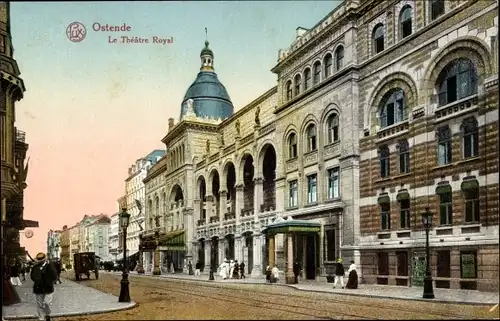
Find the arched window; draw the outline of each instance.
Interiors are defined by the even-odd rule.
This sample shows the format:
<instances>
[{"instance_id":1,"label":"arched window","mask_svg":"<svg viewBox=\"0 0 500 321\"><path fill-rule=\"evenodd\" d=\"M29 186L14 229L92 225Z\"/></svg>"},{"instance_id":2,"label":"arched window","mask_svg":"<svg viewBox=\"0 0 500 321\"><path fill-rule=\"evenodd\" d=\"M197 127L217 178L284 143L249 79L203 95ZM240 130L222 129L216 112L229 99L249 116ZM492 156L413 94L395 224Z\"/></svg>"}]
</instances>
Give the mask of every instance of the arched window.
<instances>
[{"instance_id":1,"label":"arched window","mask_svg":"<svg viewBox=\"0 0 500 321\"><path fill-rule=\"evenodd\" d=\"M406 37L411 35L412 33L412 7L409 5L405 5L402 9L400 15L400 39L404 39Z\"/></svg>"},{"instance_id":2,"label":"arched window","mask_svg":"<svg viewBox=\"0 0 500 321\"><path fill-rule=\"evenodd\" d=\"M332 73L332 65L333 61L332 56L331 54L327 54L324 59L324 75L325 79L329 77Z\"/></svg>"},{"instance_id":3,"label":"arched window","mask_svg":"<svg viewBox=\"0 0 500 321\"><path fill-rule=\"evenodd\" d=\"M477 74L473 64L468 58L459 58L449 63L441 72L438 78L437 85L439 94L439 107L467 97L477 93Z\"/></svg>"},{"instance_id":4,"label":"arched window","mask_svg":"<svg viewBox=\"0 0 500 321\"><path fill-rule=\"evenodd\" d=\"M288 81L286 85L286 96L287 100L291 100L293 96L292 95L292 82L290 81Z\"/></svg>"},{"instance_id":5,"label":"arched window","mask_svg":"<svg viewBox=\"0 0 500 321\"><path fill-rule=\"evenodd\" d=\"M464 120L461 127L463 138L463 154L464 158L469 158L478 156L478 149L479 145L478 142L478 125L476 119L473 117L469 117Z\"/></svg>"},{"instance_id":6,"label":"arched window","mask_svg":"<svg viewBox=\"0 0 500 321\"><path fill-rule=\"evenodd\" d=\"M341 69L342 69L343 65L344 55L344 50L343 46L339 46L336 50L335 53L336 69L337 71Z\"/></svg>"},{"instance_id":7,"label":"arched window","mask_svg":"<svg viewBox=\"0 0 500 321\"><path fill-rule=\"evenodd\" d=\"M452 137L450 128L446 125L437 129L438 143L438 148L437 152L438 160L438 166L450 164L452 161L452 144L451 137Z\"/></svg>"},{"instance_id":8,"label":"arched window","mask_svg":"<svg viewBox=\"0 0 500 321\"><path fill-rule=\"evenodd\" d=\"M383 128L387 127L402 121L405 119L405 99L403 90L399 88L392 90L385 94L381 101L379 108L380 127Z\"/></svg>"},{"instance_id":9,"label":"arched window","mask_svg":"<svg viewBox=\"0 0 500 321\"><path fill-rule=\"evenodd\" d=\"M339 119L337 114L331 114L327 119L327 140L328 144L331 144L335 142L339 141Z\"/></svg>"},{"instance_id":10,"label":"arched window","mask_svg":"<svg viewBox=\"0 0 500 321\"><path fill-rule=\"evenodd\" d=\"M399 171L401 174L410 172L410 160L409 145L407 140L402 140L398 142L399 163Z\"/></svg>"},{"instance_id":11,"label":"arched window","mask_svg":"<svg viewBox=\"0 0 500 321\"><path fill-rule=\"evenodd\" d=\"M304 86L304 91L309 90L307 89L311 88L311 70L310 68L306 68L304 72L304 79L305 77Z\"/></svg>"},{"instance_id":12,"label":"arched window","mask_svg":"<svg viewBox=\"0 0 500 321\"><path fill-rule=\"evenodd\" d=\"M389 161L390 154L389 149L387 145L383 145L385 146L381 146L379 151L380 157L380 174L381 178L384 178L389 177L390 173L390 159Z\"/></svg>"},{"instance_id":13,"label":"arched window","mask_svg":"<svg viewBox=\"0 0 500 321\"><path fill-rule=\"evenodd\" d=\"M318 60L313 66L313 85L314 85L318 84L321 80L321 64Z\"/></svg>"},{"instance_id":14,"label":"arched window","mask_svg":"<svg viewBox=\"0 0 500 321\"><path fill-rule=\"evenodd\" d=\"M307 128L306 132L307 138L307 150L308 152L315 151L317 147L316 142L316 127L314 124L310 124Z\"/></svg>"},{"instance_id":15,"label":"arched window","mask_svg":"<svg viewBox=\"0 0 500 321\"><path fill-rule=\"evenodd\" d=\"M288 140L289 154L289 159L292 159L297 157L297 137L295 133L291 133L289 136Z\"/></svg>"},{"instance_id":16,"label":"arched window","mask_svg":"<svg viewBox=\"0 0 500 321\"><path fill-rule=\"evenodd\" d=\"M373 41L373 50L374 54L381 53L384 49L384 27L382 23L376 25L373 31L373 37L372 35Z\"/></svg>"},{"instance_id":17,"label":"arched window","mask_svg":"<svg viewBox=\"0 0 500 321\"><path fill-rule=\"evenodd\" d=\"M298 73L298 75L296 75L294 80L295 84L295 90L294 95L296 96L300 94L301 81L301 77Z\"/></svg>"}]
</instances>

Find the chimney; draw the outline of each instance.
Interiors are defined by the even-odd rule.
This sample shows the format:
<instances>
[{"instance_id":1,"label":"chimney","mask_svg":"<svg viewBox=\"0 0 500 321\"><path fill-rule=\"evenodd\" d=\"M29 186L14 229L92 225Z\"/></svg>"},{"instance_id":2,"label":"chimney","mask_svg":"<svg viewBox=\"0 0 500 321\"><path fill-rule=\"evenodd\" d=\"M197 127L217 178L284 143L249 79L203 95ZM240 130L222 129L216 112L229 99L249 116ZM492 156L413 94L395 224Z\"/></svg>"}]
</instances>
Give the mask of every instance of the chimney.
<instances>
[{"instance_id":1,"label":"chimney","mask_svg":"<svg viewBox=\"0 0 500 321\"><path fill-rule=\"evenodd\" d=\"M174 118L169 118L168 121L168 130L169 132L173 129L174 125Z\"/></svg>"}]
</instances>

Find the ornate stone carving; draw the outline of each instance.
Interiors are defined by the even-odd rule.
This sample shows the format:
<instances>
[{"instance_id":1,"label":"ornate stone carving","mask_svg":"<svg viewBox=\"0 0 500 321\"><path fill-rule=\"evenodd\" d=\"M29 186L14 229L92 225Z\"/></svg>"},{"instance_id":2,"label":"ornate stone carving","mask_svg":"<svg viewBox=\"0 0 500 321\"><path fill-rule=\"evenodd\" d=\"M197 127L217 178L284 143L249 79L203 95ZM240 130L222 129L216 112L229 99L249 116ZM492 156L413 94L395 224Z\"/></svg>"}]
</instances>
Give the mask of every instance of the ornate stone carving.
<instances>
[{"instance_id":1,"label":"ornate stone carving","mask_svg":"<svg viewBox=\"0 0 500 321\"><path fill-rule=\"evenodd\" d=\"M255 111L255 125L260 126L260 107L257 107Z\"/></svg>"},{"instance_id":2,"label":"ornate stone carving","mask_svg":"<svg viewBox=\"0 0 500 321\"><path fill-rule=\"evenodd\" d=\"M297 170L298 163L296 158L292 160L288 160L286 163L286 172L289 172Z\"/></svg>"},{"instance_id":3,"label":"ornate stone carving","mask_svg":"<svg viewBox=\"0 0 500 321\"><path fill-rule=\"evenodd\" d=\"M240 136L241 132L240 132L241 130L240 125L240 121L238 118L235 123L235 127L237 135Z\"/></svg>"},{"instance_id":4,"label":"ornate stone carving","mask_svg":"<svg viewBox=\"0 0 500 321\"><path fill-rule=\"evenodd\" d=\"M325 159L326 158L330 158L340 154L340 144L338 143L334 144L332 144L325 147L324 152Z\"/></svg>"},{"instance_id":5,"label":"ornate stone carving","mask_svg":"<svg viewBox=\"0 0 500 321\"><path fill-rule=\"evenodd\" d=\"M318 153L316 150L305 155L304 159L304 163L307 165L317 162L318 158Z\"/></svg>"},{"instance_id":6,"label":"ornate stone carving","mask_svg":"<svg viewBox=\"0 0 500 321\"><path fill-rule=\"evenodd\" d=\"M206 143L206 154L209 155L210 153L210 140L207 140Z\"/></svg>"}]
</instances>

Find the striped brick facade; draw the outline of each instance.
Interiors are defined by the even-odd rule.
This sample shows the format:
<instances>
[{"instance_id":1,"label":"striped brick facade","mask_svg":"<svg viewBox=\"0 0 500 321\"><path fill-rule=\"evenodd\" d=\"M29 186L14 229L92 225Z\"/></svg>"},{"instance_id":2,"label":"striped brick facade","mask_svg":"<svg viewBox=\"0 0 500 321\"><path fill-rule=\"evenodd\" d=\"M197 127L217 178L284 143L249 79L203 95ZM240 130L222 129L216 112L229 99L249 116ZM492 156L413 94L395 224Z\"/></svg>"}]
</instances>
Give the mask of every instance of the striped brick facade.
<instances>
[{"instance_id":1,"label":"striped brick facade","mask_svg":"<svg viewBox=\"0 0 500 321\"><path fill-rule=\"evenodd\" d=\"M360 250L363 281L367 283L410 285L418 284L418 269L425 254L425 236L421 216L427 207L434 213L430 234L431 262L436 287L463 288L498 291L498 212L498 62L498 24L497 3L493 1L445 1L444 14L432 20L430 2L424 1L381 2L370 8L368 2L362 2L367 8L359 27L358 38L358 56L365 61L361 73L359 100L364 116L364 131L360 135ZM440 104L437 90L441 72L463 57L471 61L477 76L476 89L472 94L447 104ZM404 115L400 121L388 127L381 126L380 110L385 94L397 88L404 92ZM463 122L472 117L476 120L477 126L478 150L474 157L464 157L464 139ZM405 5L412 5L415 30L411 36L401 40L395 30L398 25L398 11ZM438 163L438 129L447 125L451 132L451 162L441 167ZM478 185L479 219L465 221L465 195L471 184ZM370 30L377 22L386 24L385 50L374 55ZM440 196L444 191L451 192L451 225L440 222ZM398 144L405 140L409 147L409 170L400 174ZM381 147L389 147L389 174L381 178ZM404 223L400 199L409 199L409 225ZM382 225L382 210L389 213L389 218Z\"/></svg>"}]
</instances>

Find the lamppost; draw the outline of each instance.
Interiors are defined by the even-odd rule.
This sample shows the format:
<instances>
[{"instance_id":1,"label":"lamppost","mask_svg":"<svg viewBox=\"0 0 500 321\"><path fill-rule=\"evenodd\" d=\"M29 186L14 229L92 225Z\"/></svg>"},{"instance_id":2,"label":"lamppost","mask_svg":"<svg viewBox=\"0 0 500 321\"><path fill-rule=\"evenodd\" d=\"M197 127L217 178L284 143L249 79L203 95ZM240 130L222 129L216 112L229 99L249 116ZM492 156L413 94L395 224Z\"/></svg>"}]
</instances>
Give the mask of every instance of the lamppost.
<instances>
[{"instance_id":1,"label":"lamppost","mask_svg":"<svg viewBox=\"0 0 500 321\"><path fill-rule=\"evenodd\" d=\"M213 239L211 243L210 256L210 267L209 276L209 280L215 280L214 275L215 256L214 249L215 248L214 244L214 240Z\"/></svg>"},{"instance_id":2,"label":"lamppost","mask_svg":"<svg viewBox=\"0 0 500 321\"><path fill-rule=\"evenodd\" d=\"M433 213L429 211L428 206L423 214L422 212L422 221L425 228L426 236L426 272L424 280L423 298L427 299L431 299L435 298L433 291L433 284L432 275L430 267L430 258L429 235L429 231L432 225L432 221Z\"/></svg>"},{"instance_id":3,"label":"lamppost","mask_svg":"<svg viewBox=\"0 0 500 321\"><path fill-rule=\"evenodd\" d=\"M129 286L128 273L127 254L127 248L126 244L127 236L127 229L129 224L130 214L128 213L126 208L122 208L122 212L119 215L120 223L123 233L123 269L122 278L120 282L120 289L119 302L129 302L131 301L130 297Z\"/></svg>"}]
</instances>

